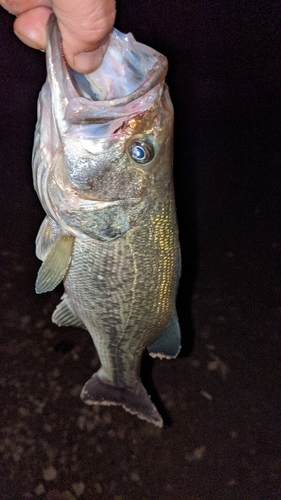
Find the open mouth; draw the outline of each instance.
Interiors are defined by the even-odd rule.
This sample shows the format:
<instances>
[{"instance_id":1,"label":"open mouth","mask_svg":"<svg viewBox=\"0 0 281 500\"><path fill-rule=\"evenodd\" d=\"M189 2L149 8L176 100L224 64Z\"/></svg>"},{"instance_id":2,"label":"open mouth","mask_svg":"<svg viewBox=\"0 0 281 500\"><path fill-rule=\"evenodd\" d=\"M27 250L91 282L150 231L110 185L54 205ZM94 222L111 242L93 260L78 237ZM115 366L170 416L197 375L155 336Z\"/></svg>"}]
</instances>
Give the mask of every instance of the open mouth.
<instances>
[{"instance_id":1,"label":"open mouth","mask_svg":"<svg viewBox=\"0 0 281 500\"><path fill-rule=\"evenodd\" d=\"M86 75L78 73L68 67L68 71L75 89L80 96L93 101L99 101L106 102L106 106L125 104L137 98L147 92L154 87L164 79L167 71L167 62L165 57L161 55L151 48L137 42L131 34L123 34L114 28L112 33L110 42L102 63L100 67L92 73Z\"/></svg>"}]
</instances>

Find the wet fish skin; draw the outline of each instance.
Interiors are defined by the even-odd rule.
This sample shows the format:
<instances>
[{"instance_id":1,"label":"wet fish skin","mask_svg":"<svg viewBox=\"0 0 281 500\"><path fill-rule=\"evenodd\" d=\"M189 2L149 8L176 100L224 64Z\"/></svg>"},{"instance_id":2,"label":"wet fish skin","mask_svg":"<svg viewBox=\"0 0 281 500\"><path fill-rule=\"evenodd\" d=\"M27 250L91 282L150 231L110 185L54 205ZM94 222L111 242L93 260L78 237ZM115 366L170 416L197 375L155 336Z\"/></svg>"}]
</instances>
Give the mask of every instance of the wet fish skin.
<instances>
[{"instance_id":1,"label":"wet fish skin","mask_svg":"<svg viewBox=\"0 0 281 500\"><path fill-rule=\"evenodd\" d=\"M140 381L139 372L143 353L146 347L152 356L163 358L176 357L180 348L180 334L175 305L175 301L180 271L180 256L172 174L173 138L173 109L164 79L167 68L166 59L152 49L136 43L133 38L114 32L110 46L100 70L87 77L71 73L64 63L56 20L52 16L48 29L47 63L48 77L39 97L37 126L35 136L33 159L34 184L47 216L40 229L37 239L37 255L43 262L39 271L36 285L38 294L51 290L64 278L65 294L51 317L56 324L85 327L92 336L102 366L84 386L81 396L86 403L119 405L140 418L161 426L162 420ZM141 155L145 152L149 161L142 163L133 159L132 154ZM125 75L123 84L117 80L116 71Z\"/></svg>"}]
</instances>

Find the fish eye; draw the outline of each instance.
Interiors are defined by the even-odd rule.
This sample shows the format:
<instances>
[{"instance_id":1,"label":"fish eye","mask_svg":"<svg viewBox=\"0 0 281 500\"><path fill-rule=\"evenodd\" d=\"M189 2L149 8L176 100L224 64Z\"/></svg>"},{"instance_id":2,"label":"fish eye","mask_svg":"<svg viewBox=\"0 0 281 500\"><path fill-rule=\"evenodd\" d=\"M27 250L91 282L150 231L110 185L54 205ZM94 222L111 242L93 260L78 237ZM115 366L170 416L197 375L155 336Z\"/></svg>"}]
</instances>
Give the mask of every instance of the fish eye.
<instances>
[{"instance_id":1,"label":"fish eye","mask_svg":"<svg viewBox=\"0 0 281 500\"><path fill-rule=\"evenodd\" d=\"M128 148L129 153L132 159L137 163L141 164L145 164L151 161L154 155L154 151L153 147L148 141L140 140L133 140L135 141L131 142Z\"/></svg>"}]
</instances>

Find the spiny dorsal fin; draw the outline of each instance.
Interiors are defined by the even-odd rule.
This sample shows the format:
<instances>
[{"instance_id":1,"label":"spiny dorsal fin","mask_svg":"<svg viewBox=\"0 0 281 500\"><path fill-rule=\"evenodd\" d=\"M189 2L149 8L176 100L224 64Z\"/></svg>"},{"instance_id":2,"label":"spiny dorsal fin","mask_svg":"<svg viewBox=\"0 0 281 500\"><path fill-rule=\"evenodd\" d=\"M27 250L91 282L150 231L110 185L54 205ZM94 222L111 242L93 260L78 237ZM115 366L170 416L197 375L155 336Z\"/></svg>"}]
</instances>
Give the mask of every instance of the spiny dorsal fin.
<instances>
[{"instance_id":1,"label":"spiny dorsal fin","mask_svg":"<svg viewBox=\"0 0 281 500\"><path fill-rule=\"evenodd\" d=\"M61 302L57 306L52 316L52 321L59 326L72 326L81 328L85 328L84 324L71 307L68 295L65 293L61 298Z\"/></svg>"},{"instance_id":2,"label":"spiny dorsal fin","mask_svg":"<svg viewBox=\"0 0 281 500\"><path fill-rule=\"evenodd\" d=\"M41 266L38 273L35 289L38 294L47 292L53 290L64 278L70 264L73 245L75 240L74 236L60 232L51 247L51 248Z\"/></svg>"}]
</instances>

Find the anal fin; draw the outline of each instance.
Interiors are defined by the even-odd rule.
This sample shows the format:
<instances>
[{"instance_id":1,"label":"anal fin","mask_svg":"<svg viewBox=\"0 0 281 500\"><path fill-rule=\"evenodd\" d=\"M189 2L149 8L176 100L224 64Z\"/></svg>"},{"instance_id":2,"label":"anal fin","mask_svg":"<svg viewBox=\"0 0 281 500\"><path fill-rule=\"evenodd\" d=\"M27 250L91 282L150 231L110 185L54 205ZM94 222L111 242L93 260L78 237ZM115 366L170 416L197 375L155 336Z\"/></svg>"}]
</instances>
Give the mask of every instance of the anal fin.
<instances>
[{"instance_id":1,"label":"anal fin","mask_svg":"<svg viewBox=\"0 0 281 500\"><path fill-rule=\"evenodd\" d=\"M68 295L66 293L61 297L61 301L56 308L52 316L52 321L59 326L71 326L79 328L85 328L84 324L71 307Z\"/></svg>"},{"instance_id":2,"label":"anal fin","mask_svg":"<svg viewBox=\"0 0 281 500\"><path fill-rule=\"evenodd\" d=\"M176 358L181 348L181 337L180 326L176 315L171 322L163 331L159 337L148 345L146 346L150 356L154 357L170 359L172 358Z\"/></svg>"}]
</instances>

